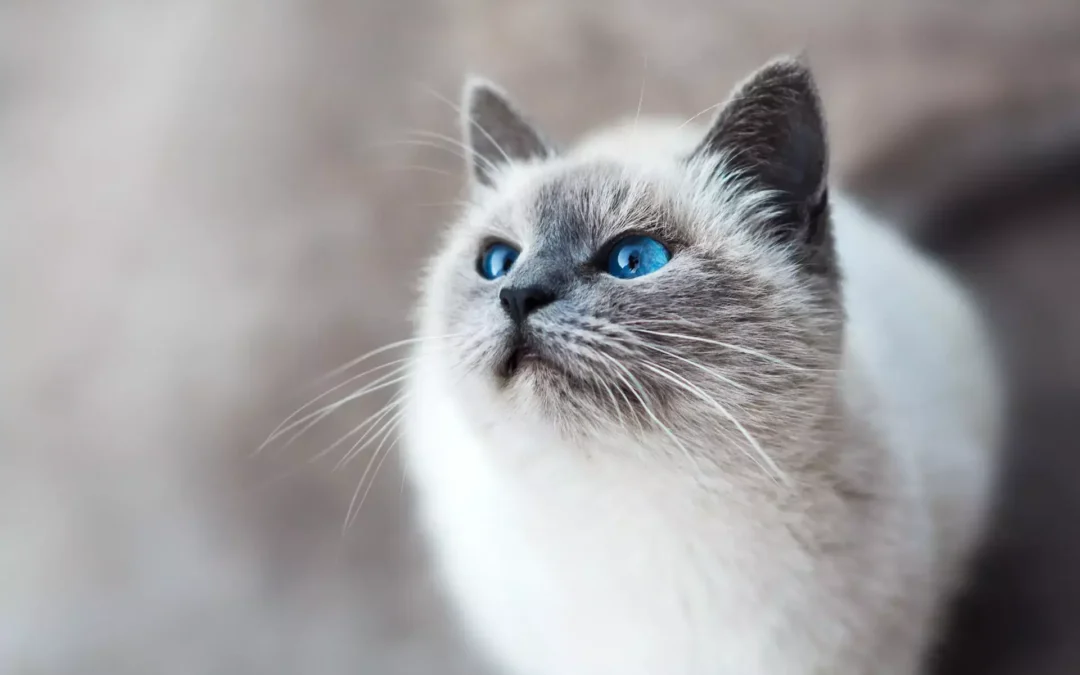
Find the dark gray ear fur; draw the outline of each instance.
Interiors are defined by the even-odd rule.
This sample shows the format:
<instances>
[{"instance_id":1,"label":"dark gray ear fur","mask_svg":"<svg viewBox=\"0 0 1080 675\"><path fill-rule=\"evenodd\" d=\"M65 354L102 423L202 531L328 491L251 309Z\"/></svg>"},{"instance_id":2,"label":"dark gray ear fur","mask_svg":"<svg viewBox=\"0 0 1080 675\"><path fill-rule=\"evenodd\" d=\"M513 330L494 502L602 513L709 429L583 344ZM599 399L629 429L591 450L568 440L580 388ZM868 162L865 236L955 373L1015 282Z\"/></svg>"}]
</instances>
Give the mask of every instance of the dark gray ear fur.
<instances>
[{"instance_id":1,"label":"dark gray ear fur","mask_svg":"<svg viewBox=\"0 0 1080 675\"><path fill-rule=\"evenodd\" d=\"M500 168L509 163L551 157L555 150L534 127L518 112L505 93L497 86L482 78L472 76L467 79L462 96L462 121L464 140L469 150L469 174L476 182L489 187L493 185L493 174Z\"/></svg>"},{"instance_id":2,"label":"dark gray ear fur","mask_svg":"<svg viewBox=\"0 0 1080 675\"><path fill-rule=\"evenodd\" d=\"M808 66L799 59L784 57L770 62L741 83L717 116L705 137L694 153L695 157L719 154L727 159L722 170L737 172L756 188L773 191L780 214L770 226L772 235L795 248L808 262L816 266L831 264L832 251L827 209L828 195L827 185L828 151L822 108L813 76Z\"/></svg>"}]
</instances>

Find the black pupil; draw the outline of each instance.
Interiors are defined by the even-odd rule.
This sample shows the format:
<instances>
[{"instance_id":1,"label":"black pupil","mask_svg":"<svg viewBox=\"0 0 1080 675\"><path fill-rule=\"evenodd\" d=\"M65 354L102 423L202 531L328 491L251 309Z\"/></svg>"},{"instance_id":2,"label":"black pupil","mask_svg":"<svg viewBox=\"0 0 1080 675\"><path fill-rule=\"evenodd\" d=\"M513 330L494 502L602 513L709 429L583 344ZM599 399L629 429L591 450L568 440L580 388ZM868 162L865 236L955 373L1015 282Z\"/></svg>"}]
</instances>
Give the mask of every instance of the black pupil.
<instances>
[{"instance_id":1,"label":"black pupil","mask_svg":"<svg viewBox=\"0 0 1080 675\"><path fill-rule=\"evenodd\" d=\"M628 260L628 268L632 271L636 271L639 265L640 261L640 255L636 252L634 252L629 255Z\"/></svg>"},{"instance_id":2,"label":"black pupil","mask_svg":"<svg viewBox=\"0 0 1080 675\"><path fill-rule=\"evenodd\" d=\"M513 259L511 255L505 255L502 259L502 272L508 272L513 262Z\"/></svg>"}]
</instances>

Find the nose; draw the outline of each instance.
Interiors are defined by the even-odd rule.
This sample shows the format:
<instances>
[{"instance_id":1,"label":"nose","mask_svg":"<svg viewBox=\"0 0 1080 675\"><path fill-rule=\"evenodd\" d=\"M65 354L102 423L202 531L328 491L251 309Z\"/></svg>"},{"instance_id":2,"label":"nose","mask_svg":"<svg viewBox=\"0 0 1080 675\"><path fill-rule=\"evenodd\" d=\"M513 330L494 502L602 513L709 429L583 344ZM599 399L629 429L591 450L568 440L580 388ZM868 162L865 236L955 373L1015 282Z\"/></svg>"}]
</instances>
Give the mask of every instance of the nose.
<instances>
[{"instance_id":1,"label":"nose","mask_svg":"<svg viewBox=\"0 0 1080 675\"><path fill-rule=\"evenodd\" d=\"M534 285L516 288L503 288L500 292L500 302L503 308L516 324L521 324L530 313L552 302L555 298L555 293L541 286Z\"/></svg>"}]
</instances>

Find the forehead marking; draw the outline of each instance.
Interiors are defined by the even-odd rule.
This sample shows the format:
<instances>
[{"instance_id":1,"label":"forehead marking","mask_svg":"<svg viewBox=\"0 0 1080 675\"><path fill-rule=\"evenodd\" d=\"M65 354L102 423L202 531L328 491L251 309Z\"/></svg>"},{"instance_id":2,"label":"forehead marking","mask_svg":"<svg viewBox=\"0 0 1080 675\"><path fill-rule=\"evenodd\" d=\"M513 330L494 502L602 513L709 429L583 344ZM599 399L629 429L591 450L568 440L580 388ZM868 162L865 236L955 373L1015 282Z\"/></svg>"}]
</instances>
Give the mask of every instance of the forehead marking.
<instances>
[{"instance_id":1,"label":"forehead marking","mask_svg":"<svg viewBox=\"0 0 1080 675\"><path fill-rule=\"evenodd\" d=\"M621 231L632 229L653 229L662 221L661 213L666 210L650 196L651 191L643 184L641 190L634 190L631 179L615 166L592 165L578 168L545 181L536 192L532 205L535 232L538 240L552 240L560 245L579 246L597 246Z\"/></svg>"}]
</instances>

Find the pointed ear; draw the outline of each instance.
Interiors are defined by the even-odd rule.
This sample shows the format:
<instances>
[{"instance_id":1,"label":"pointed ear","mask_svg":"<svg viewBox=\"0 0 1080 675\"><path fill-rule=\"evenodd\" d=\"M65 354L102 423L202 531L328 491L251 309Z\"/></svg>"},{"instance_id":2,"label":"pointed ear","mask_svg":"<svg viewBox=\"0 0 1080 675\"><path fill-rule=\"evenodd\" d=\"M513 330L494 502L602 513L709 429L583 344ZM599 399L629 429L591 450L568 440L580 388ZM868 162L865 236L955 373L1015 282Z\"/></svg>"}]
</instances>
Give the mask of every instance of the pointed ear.
<instances>
[{"instance_id":1,"label":"pointed ear","mask_svg":"<svg viewBox=\"0 0 1080 675\"><path fill-rule=\"evenodd\" d=\"M471 177L481 184L489 187L493 185L493 174L509 163L550 157L555 154L553 148L533 126L518 112L505 94L495 85L481 78L473 76L467 80L463 90L462 119L464 141L469 150L469 169Z\"/></svg>"},{"instance_id":2,"label":"pointed ear","mask_svg":"<svg viewBox=\"0 0 1080 675\"><path fill-rule=\"evenodd\" d=\"M827 238L827 144L822 109L812 74L805 64L793 58L781 58L767 64L738 86L715 120L706 136L693 155L699 157L719 154L725 158L724 170L736 172L758 187L774 191L781 213L775 234L795 244L816 244Z\"/></svg>"}]
</instances>

